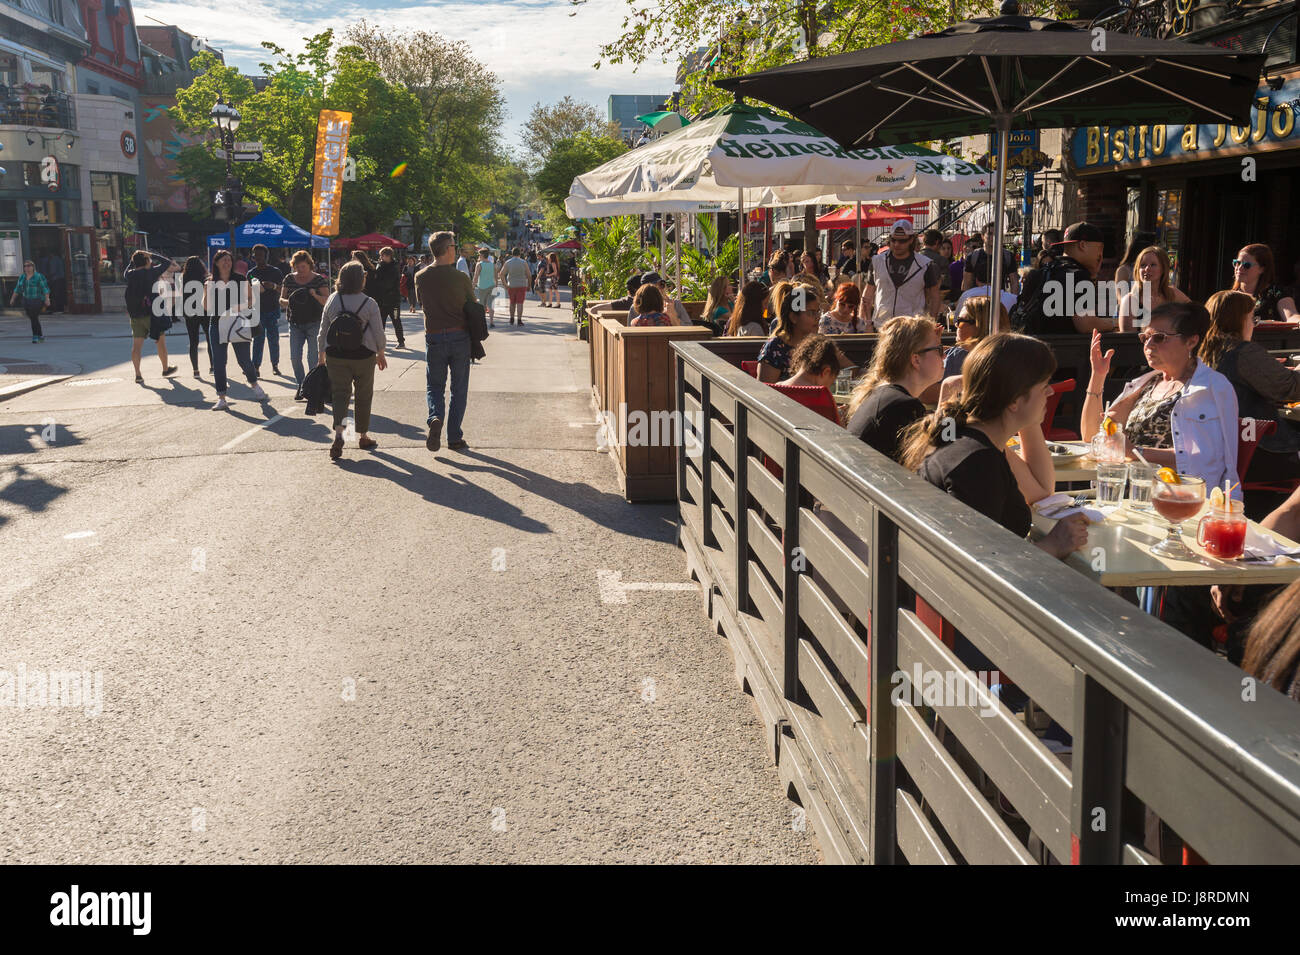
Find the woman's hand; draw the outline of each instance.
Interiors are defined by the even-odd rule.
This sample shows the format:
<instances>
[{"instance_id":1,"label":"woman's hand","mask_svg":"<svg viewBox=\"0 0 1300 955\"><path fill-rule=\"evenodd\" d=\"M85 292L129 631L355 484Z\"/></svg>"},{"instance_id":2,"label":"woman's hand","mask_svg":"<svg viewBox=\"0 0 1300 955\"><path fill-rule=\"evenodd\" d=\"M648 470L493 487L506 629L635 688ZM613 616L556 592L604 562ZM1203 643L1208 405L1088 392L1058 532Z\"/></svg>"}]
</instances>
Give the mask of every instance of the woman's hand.
<instances>
[{"instance_id":1,"label":"woman's hand","mask_svg":"<svg viewBox=\"0 0 1300 955\"><path fill-rule=\"evenodd\" d=\"M1101 336L1099 331L1094 330L1092 334L1089 356L1092 376L1094 381L1104 380L1108 376L1114 352L1113 348L1108 350L1103 354L1101 350Z\"/></svg>"},{"instance_id":2,"label":"woman's hand","mask_svg":"<svg viewBox=\"0 0 1300 955\"><path fill-rule=\"evenodd\" d=\"M387 363L385 355L383 353L379 353L376 357L377 365L378 370L382 371L387 369Z\"/></svg>"},{"instance_id":3,"label":"woman's hand","mask_svg":"<svg viewBox=\"0 0 1300 955\"><path fill-rule=\"evenodd\" d=\"M1058 559L1064 559L1087 544L1089 519L1082 513L1075 513L1059 520L1047 535L1037 542L1037 546Z\"/></svg>"},{"instance_id":4,"label":"woman's hand","mask_svg":"<svg viewBox=\"0 0 1300 955\"><path fill-rule=\"evenodd\" d=\"M318 366L325 365L326 361L326 356L323 351L318 354Z\"/></svg>"}]
</instances>

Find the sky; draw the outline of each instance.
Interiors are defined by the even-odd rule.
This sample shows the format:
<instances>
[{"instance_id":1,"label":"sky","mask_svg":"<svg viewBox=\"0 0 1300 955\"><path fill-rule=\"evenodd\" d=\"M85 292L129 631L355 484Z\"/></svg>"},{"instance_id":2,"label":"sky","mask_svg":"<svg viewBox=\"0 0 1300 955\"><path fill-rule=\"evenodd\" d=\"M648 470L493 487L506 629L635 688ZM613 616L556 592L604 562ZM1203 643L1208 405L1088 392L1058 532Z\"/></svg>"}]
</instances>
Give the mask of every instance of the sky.
<instances>
[{"instance_id":1,"label":"sky","mask_svg":"<svg viewBox=\"0 0 1300 955\"><path fill-rule=\"evenodd\" d=\"M264 0L139 0L133 4L137 25L174 24L224 52L226 62L246 73L260 73L257 64L268 57L259 42L265 38L297 53L303 46L301 39L331 26L338 32L361 18L398 31L430 29L451 39L466 41L500 80L508 111L502 142L511 149L518 149L521 129L535 102L549 103L567 95L596 105L604 116L608 95L615 93L666 94L674 88L675 63L664 64L655 56L635 72L627 65L593 67L600 43L613 41L619 34L627 0L590 0L574 14L568 0L480 0L474 3L448 3L395 0L385 5L362 4L347 0L302 0L294 4Z\"/></svg>"}]
</instances>

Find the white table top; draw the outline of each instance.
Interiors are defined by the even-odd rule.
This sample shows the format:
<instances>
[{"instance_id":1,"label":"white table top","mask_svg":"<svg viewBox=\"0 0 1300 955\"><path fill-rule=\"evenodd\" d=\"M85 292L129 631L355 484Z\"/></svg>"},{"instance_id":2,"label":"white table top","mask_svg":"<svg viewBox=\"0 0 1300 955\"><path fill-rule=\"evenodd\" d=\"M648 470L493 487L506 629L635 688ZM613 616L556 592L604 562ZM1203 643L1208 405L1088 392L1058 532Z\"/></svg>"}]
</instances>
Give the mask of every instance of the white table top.
<instances>
[{"instance_id":1,"label":"white table top","mask_svg":"<svg viewBox=\"0 0 1300 955\"><path fill-rule=\"evenodd\" d=\"M1196 542L1196 527L1201 515L1182 524L1182 540L1200 560L1179 560L1151 553L1151 548L1168 536L1168 524L1153 512L1132 511L1124 507L1110 514L1104 523L1090 525L1087 546L1068 557L1066 563L1107 587L1171 585L1204 586L1219 584L1287 584L1300 576L1300 563L1282 561L1275 565L1260 562L1226 561L1210 557ZM1048 532L1056 522L1035 513L1030 539L1037 540ZM1273 531L1264 531L1288 549L1300 549L1300 544L1290 541ZM1256 530L1260 529L1253 521L1249 525Z\"/></svg>"}]
</instances>

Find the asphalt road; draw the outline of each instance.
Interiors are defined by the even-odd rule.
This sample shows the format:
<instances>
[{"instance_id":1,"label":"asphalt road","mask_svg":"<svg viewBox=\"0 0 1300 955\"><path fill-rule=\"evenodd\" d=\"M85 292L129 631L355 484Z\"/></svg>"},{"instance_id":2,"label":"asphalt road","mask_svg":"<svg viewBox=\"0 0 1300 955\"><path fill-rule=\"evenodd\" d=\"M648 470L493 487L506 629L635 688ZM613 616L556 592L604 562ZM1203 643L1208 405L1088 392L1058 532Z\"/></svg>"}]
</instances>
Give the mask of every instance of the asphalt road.
<instances>
[{"instance_id":1,"label":"asphalt road","mask_svg":"<svg viewBox=\"0 0 1300 955\"><path fill-rule=\"evenodd\" d=\"M762 752L758 717L732 680L730 658L689 589L633 591L625 604L601 602L598 571L618 571L624 581L686 583L671 506L631 506L621 499L609 459L595 451L585 344L573 340L570 314L529 303L525 327L496 329L471 377L466 453L426 451L423 351L396 352L377 382L373 454L349 447L341 463L328 460L329 416L306 419L287 379L264 381L271 401L260 405L235 383L230 412L214 412L211 377L190 378L181 336L170 337L183 374L164 381L155 356L146 353L144 386L134 384L124 326L60 338L58 321L47 323L47 343L32 347L15 322L0 327L0 356L78 363L83 374L0 403L0 748L0 857L11 862L817 862L813 834L794 830L792 810ZM18 671L31 683L52 671L88 673L86 699L39 707Z\"/></svg>"}]
</instances>

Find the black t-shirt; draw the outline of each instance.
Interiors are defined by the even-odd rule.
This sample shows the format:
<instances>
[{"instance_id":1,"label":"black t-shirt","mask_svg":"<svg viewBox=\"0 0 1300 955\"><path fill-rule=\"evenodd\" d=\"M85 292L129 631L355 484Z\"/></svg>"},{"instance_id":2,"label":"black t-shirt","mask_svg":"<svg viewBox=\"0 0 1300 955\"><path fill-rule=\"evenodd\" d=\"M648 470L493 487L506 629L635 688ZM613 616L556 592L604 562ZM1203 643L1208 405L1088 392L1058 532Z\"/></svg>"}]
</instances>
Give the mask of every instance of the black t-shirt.
<instances>
[{"instance_id":1,"label":"black t-shirt","mask_svg":"<svg viewBox=\"0 0 1300 955\"><path fill-rule=\"evenodd\" d=\"M963 271L974 275L976 285L988 285L990 280L991 255L984 247L973 251L966 257ZM1002 258L1003 266L1001 280L1003 290L1009 290L1011 276L1017 273L1014 253L1005 247L1002 251Z\"/></svg>"},{"instance_id":2,"label":"black t-shirt","mask_svg":"<svg viewBox=\"0 0 1300 955\"><path fill-rule=\"evenodd\" d=\"M169 259L161 262L155 262L146 267L129 269L124 273L125 285L125 302L128 316L132 318L152 317L152 301L156 294L155 287L172 263Z\"/></svg>"},{"instance_id":3,"label":"black t-shirt","mask_svg":"<svg viewBox=\"0 0 1300 955\"><path fill-rule=\"evenodd\" d=\"M891 383L875 387L860 405L849 422L847 429L872 448L896 461L901 457L900 442L900 433L911 424L925 415L925 408L921 402L900 385Z\"/></svg>"},{"instance_id":4,"label":"black t-shirt","mask_svg":"<svg viewBox=\"0 0 1300 955\"><path fill-rule=\"evenodd\" d=\"M262 311L278 310L279 304L280 291L278 287L284 281L284 274L282 270L270 264L263 266L256 266L249 270L247 278L259 281L262 285L262 291L260 295L260 307ZM278 286L272 290L268 290L268 286Z\"/></svg>"},{"instance_id":5,"label":"black t-shirt","mask_svg":"<svg viewBox=\"0 0 1300 955\"><path fill-rule=\"evenodd\" d=\"M1078 334L1072 318L1078 311L1096 315L1099 307L1097 286L1086 267L1067 255L1059 255L1048 267L1032 278L1034 285L1021 291L1024 304L1016 311L1023 314L1023 327L1026 332L1033 335L1052 334Z\"/></svg>"},{"instance_id":6,"label":"black t-shirt","mask_svg":"<svg viewBox=\"0 0 1300 955\"><path fill-rule=\"evenodd\" d=\"M927 481L993 520L1019 537L1027 537L1032 523L1030 508L1018 486L1003 449L996 448L984 432L971 427L958 428L956 441L934 451L922 464L920 473Z\"/></svg>"},{"instance_id":7,"label":"black t-shirt","mask_svg":"<svg viewBox=\"0 0 1300 955\"><path fill-rule=\"evenodd\" d=\"M307 324L320 320L323 313L323 304L308 290L317 289L329 290L329 281L317 273L311 273L311 278L304 284L299 283L294 272L284 278L283 289L288 299L288 316L290 323Z\"/></svg>"}]
</instances>

